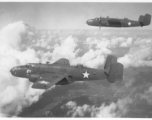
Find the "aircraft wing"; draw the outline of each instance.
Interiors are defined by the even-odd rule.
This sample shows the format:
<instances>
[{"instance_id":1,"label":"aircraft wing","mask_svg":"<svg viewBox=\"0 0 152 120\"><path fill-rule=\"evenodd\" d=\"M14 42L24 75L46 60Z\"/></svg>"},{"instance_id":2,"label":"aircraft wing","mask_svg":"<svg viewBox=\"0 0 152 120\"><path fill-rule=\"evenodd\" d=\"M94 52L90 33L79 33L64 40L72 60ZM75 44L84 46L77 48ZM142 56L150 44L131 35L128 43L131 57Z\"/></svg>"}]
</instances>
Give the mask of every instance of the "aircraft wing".
<instances>
[{"instance_id":1,"label":"aircraft wing","mask_svg":"<svg viewBox=\"0 0 152 120\"><path fill-rule=\"evenodd\" d=\"M112 19L108 20L110 26L114 26L121 27L122 25L120 20L116 19Z\"/></svg>"},{"instance_id":2,"label":"aircraft wing","mask_svg":"<svg viewBox=\"0 0 152 120\"><path fill-rule=\"evenodd\" d=\"M66 75L61 75L53 74L47 73L49 74L44 74L40 75L40 76L36 82L32 85L32 88L39 89L47 89L53 86L54 85L61 85L70 84L71 83L71 79L70 76Z\"/></svg>"}]
</instances>

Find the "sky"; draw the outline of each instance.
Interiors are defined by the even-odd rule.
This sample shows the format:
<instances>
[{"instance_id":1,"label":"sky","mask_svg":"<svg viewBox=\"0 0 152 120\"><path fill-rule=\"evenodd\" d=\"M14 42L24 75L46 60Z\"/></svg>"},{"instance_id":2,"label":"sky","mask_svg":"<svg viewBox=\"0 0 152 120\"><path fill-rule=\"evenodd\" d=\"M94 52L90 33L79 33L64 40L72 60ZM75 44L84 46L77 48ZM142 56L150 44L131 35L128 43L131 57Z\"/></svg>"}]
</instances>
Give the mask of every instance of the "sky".
<instances>
[{"instance_id":1,"label":"sky","mask_svg":"<svg viewBox=\"0 0 152 120\"><path fill-rule=\"evenodd\" d=\"M55 2L10 2L4 3L6 2L0 2L0 29L3 29L2 28L10 23L21 21L22 21L37 29L97 29L96 27L88 26L86 23L87 20L93 18L102 16L103 17L108 17L106 16L117 18L122 18L126 17L133 20L138 20L139 16L148 13L152 15L152 3L122 3L111 2L107 3L103 2ZM152 29L152 25L144 27L141 29Z\"/></svg>"}]
</instances>

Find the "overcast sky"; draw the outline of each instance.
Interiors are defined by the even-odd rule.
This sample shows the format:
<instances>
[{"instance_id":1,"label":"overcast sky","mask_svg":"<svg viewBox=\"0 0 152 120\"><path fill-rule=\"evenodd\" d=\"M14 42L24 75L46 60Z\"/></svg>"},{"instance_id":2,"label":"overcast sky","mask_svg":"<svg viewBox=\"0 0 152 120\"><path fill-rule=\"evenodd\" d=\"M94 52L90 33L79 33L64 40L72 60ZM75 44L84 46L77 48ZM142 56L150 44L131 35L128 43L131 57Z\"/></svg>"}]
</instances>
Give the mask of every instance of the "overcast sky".
<instances>
[{"instance_id":1,"label":"overcast sky","mask_svg":"<svg viewBox=\"0 0 152 120\"><path fill-rule=\"evenodd\" d=\"M33 2L27 3L22 2L20 3L15 2L13 3L2 3L1 1L0 6L0 29L10 23L16 22L19 21L23 21L31 26L32 26L38 29L86 29L95 28L90 26L86 25L86 20L100 16L107 17L105 16L122 18L126 17L130 19L137 20L138 20L139 15L143 15L146 13L148 13L152 15L152 3L110 3L96 2L79 3L71 2L73 3L66 2L62 3L60 2L56 3L52 2L37 3L39 2L31 3ZM143 28L145 29L152 29L152 25L149 26L145 27Z\"/></svg>"}]
</instances>

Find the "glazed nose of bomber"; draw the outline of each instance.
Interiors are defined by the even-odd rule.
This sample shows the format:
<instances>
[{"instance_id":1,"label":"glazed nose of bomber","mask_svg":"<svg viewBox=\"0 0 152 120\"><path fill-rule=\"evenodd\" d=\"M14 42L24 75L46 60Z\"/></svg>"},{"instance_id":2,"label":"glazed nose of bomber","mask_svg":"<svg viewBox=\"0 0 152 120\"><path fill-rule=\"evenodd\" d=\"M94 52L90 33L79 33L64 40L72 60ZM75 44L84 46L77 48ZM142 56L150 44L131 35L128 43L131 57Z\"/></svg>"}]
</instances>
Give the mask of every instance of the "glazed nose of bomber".
<instances>
[{"instance_id":1,"label":"glazed nose of bomber","mask_svg":"<svg viewBox=\"0 0 152 120\"><path fill-rule=\"evenodd\" d=\"M29 75L29 72L32 72L24 66L16 66L18 67L13 67L10 71L10 73L14 76L19 77L23 77L23 78L27 76L28 73Z\"/></svg>"},{"instance_id":2,"label":"glazed nose of bomber","mask_svg":"<svg viewBox=\"0 0 152 120\"><path fill-rule=\"evenodd\" d=\"M85 22L89 25L92 25L90 24L94 21L91 19L90 19Z\"/></svg>"},{"instance_id":3,"label":"glazed nose of bomber","mask_svg":"<svg viewBox=\"0 0 152 120\"><path fill-rule=\"evenodd\" d=\"M10 73L14 76L16 75L16 67L14 67L10 69Z\"/></svg>"}]
</instances>

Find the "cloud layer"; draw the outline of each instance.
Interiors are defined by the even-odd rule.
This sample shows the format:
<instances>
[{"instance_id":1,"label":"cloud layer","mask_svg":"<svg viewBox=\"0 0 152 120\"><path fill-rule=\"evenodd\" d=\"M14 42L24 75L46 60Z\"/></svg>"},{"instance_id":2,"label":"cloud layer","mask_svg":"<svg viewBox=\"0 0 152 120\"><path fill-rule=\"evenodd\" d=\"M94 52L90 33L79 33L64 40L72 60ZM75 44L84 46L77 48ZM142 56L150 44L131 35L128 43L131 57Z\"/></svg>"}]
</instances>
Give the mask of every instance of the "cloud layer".
<instances>
[{"instance_id":1,"label":"cloud layer","mask_svg":"<svg viewBox=\"0 0 152 120\"><path fill-rule=\"evenodd\" d=\"M87 116L85 115L88 114L91 116L89 117L109 117L107 118L112 117L121 117L127 113L128 112L128 108L131 103L132 103L132 98L131 100L128 96L127 98L120 99L115 103L113 102L108 105L105 105L104 102L101 106L97 107L94 105L89 105L85 104L81 106L78 106L76 102L72 101L70 101L64 105L60 107L63 109L68 109L67 116L78 117L78 116L81 117Z\"/></svg>"},{"instance_id":2,"label":"cloud layer","mask_svg":"<svg viewBox=\"0 0 152 120\"><path fill-rule=\"evenodd\" d=\"M29 106L33 103L39 100L40 97L44 91L42 90L36 90L31 88L31 83L26 79L17 78L12 76L9 71L13 66L21 65L32 62L45 62L48 60L52 63L61 58L65 58L69 59L71 65L82 64L88 67L94 68L98 68L103 65L108 54L113 54L118 55L113 50L118 48L122 49L128 48L129 50L123 56L118 58L118 62L121 62L126 68L131 67L152 66L152 42L152 38L135 37L127 35L124 38L123 34L119 34L119 36L115 36L110 32L103 32L100 37L96 37L97 34L100 34L96 31L86 32L80 30L76 32L68 31L65 32L61 31L45 31L40 34L38 30L37 31L33 29L28 25L21 21L12 23L3 28L0 32L0 70L0 108L1 116L13 115L17 115L21 112L23 108ZM130 97L120 98L116 102L112 102L109 104L102 103L99 107L92 105L85 104L79 107L76 102L70 101L65 105L63 107L69 110L67 115L78 116L84 117L88 113L93 117L123 117L128 111L128 107L134 102ZM135 78L128 78L124 75L124 81L126 89L130 87L135 82ZM149 88L144 94L141 98L145 99L151 104L150 97L151 99L151 88ZM122 85L122 90L120 87L119 91L122 91L123 87ZM86 35L87 37L82 36ZM82 55L79 54L82 52Z\"/></svg>"},{"instance_id":3,"label":"cloud layer","mask_svg":"<svg viewBox=\"0 0 152 120\"><path fill-rule=\"evenodd\" d=\"M28 26L22 22L17 22L8 25L0 31L0 43L1 41L0 48L0 74L1 78L0 79L0 111L4 116L4 114L9 115L17 115L21 111L23 107L31 105L34 102L38 100L43 91L37 90L32 89L30 88L31 84L28 80L23 79L14 77L9 72L12 67L30 62L38 62L38 58L37 58L35 50L31 49L30 48L23 51L22 48L23 43L26 43L25 38L30 38L31 35L33 35Z\"/></svg>"}]
</instances>

